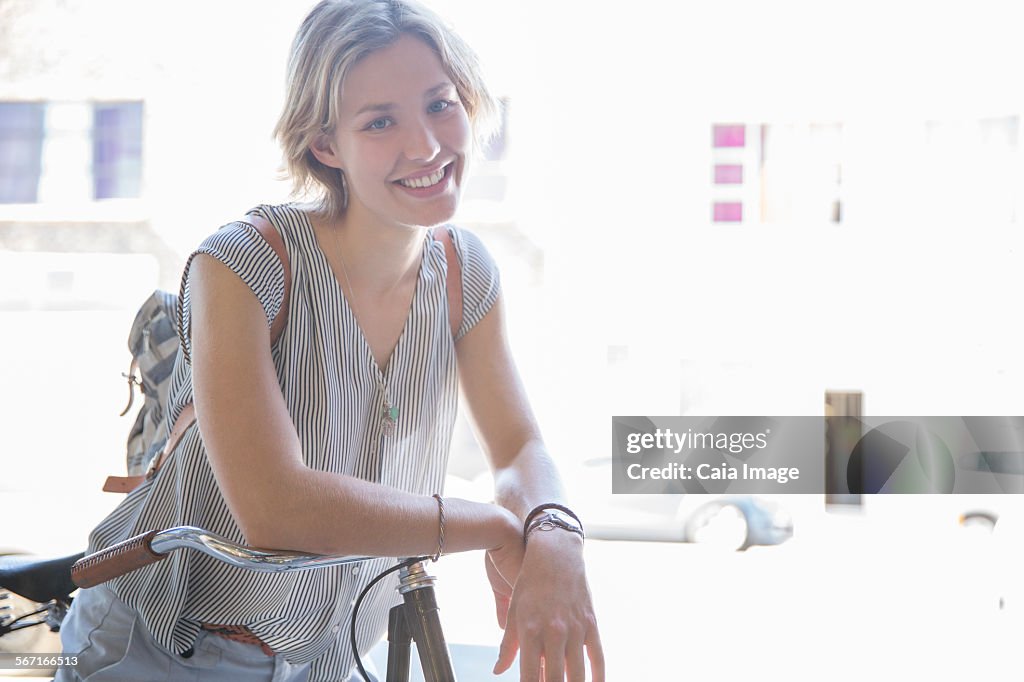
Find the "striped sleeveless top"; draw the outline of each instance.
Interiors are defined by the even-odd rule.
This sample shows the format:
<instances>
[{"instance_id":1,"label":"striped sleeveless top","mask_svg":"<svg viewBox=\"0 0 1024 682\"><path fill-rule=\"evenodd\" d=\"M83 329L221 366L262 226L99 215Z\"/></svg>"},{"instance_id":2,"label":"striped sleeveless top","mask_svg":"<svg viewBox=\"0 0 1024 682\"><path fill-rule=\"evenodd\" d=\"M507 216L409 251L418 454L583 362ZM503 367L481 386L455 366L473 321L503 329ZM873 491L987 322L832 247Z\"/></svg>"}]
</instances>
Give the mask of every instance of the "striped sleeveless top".
<instances>
[{"instance_id":1,"label":"striped sleeveless top","mask_svg":"<svg viewBox=\"0 0 1024 682\"><path fill-rule=\"evenodd\" d=\"M343 473L421 495L441 491L457 407L456 357L449 321L444 247L425 231L422 260L409 318L382 375L318 243L306 214L293 204L252 209L279 229L288 254L292 277L287 324L272 353L284 398L300 440L305 463L313 469ZM356 596L375 574L395 563L393 559L375 559L350 567L333 567L290 574L264 574L231 567L196 552L183 551L109 583L117 595L138 613L157 643L179 654L191 647L203 623L244 625L293 664L312 662L310 680L346 679L354 665L348 639L349 616ZM193 424L157 476L135 490L90 534L89 551L99 550L138 533L180 525L199 526L237 542L244 541L215 482L198 429ZM273 250L252 227L233 222L207 238L193 254L205 253L228 265L257 295L270 324L283 303L284 269ZM455 341L482 319L499 295L499 274L492 259L475 234L448 227L462 267L463 317ZM395 577L372 589L360 609L359 650L366 653L385 634L388 609L398 601ZM191 366L179 352L170 384L169 424L192 398ZM188 350L190 315L188 264L182 279L182 342ZM381 379L392 404L399 407L399 418L389 434L383 429Z\"/></svg>"}]
</instances>

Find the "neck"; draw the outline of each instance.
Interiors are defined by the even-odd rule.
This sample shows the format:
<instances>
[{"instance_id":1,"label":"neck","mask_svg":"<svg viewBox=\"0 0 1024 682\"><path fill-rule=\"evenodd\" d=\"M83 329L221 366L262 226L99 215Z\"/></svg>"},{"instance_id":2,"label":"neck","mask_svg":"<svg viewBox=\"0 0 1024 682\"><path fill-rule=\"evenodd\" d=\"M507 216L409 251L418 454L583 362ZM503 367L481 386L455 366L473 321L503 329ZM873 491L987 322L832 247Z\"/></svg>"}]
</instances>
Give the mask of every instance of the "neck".
<instances>
[{"instance_id":1,"label":"neck","mask_svg":"<svg viewBox=\"0 0 1024 682\"><path fill-rule=\"evenodd\" d=\"M387 295L403 284L415 280L422 256L424 228L401 225L382 225L360 220L352 214L347 214L340 219L324 221L325 234L340 254L352 286L370 296Z\"/></svg>"}]
</instances>

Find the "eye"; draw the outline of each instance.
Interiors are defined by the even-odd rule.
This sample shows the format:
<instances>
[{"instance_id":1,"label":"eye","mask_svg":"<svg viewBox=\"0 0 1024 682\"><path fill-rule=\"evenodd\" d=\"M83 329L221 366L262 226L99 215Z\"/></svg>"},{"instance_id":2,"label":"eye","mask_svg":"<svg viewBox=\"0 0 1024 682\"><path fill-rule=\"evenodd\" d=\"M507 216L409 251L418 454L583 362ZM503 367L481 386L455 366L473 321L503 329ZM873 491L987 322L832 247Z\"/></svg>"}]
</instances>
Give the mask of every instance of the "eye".
<instances>
[{"instance_id":1,"label":"eye","mask_svg":"<svg viewBox=\"0 0 1024 682\"><path fill-rule=\"evenodd\" d=\"M428 106L428 111L431 113L438 113L442 112L446 110L455 104L455 102L448 100L441 99L443 100L438 100L432 103Z\"/></svg>"},{"instance_id":2,"label":"eye","mask_svg":"<svg viewBox=\"0 0 1024 682\"><path fill-rule=\"evenodd\" d=\"M386 117L382 117L372 120L366 127L367 130L382 130L393 125L392 121Z\"/></svg>"}]
</instances>

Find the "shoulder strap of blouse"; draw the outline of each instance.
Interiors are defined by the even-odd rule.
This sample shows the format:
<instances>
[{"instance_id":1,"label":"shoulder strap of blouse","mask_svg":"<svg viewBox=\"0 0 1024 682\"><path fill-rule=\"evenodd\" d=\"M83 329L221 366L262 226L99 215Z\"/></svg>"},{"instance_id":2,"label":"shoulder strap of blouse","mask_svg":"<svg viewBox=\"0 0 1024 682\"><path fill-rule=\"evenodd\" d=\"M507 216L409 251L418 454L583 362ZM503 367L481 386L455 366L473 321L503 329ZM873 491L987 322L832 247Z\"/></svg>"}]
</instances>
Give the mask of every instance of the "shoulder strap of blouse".
<instances>
[{"instance_id":1,"label":"shoulder strap of blouse","mask_svg":"<svg viewBox=\"0 0 1024 682\"><path fill-rule=\"evenodd\" d=\"M433 238L441 243L444 248L447 265L446 288L449 307L449 319L453 340L457 335L458 331L461 326L463 306L462 297L461 266L450 234L446 226L439 226L433 229Z\"/></svg>"}]
</instances>

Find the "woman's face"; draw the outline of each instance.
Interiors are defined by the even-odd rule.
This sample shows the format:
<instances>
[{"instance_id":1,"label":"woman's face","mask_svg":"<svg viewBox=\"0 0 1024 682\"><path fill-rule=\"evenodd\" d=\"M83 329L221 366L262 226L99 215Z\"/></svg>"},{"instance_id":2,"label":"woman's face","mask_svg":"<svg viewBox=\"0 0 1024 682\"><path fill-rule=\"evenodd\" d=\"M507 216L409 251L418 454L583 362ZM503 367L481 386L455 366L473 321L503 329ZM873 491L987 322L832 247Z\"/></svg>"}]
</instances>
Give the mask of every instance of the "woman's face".
<instances>
[{"instance_id":1,"label":"woman's face","mask_svg":"<svg viewBox=\"0 0 1024 682\"><path fill-rule=\"evenodd\" d=\"M313 152L321 162L344 171L349 195L346 220L370 221L380 224L430 226L448 221L457 209L471 136L469 120L455 87L433 49L416 37L406 34L389 46L369 54L355 64L343 81L337 127L314 144Z\"/></svg>"}]
</instances>

